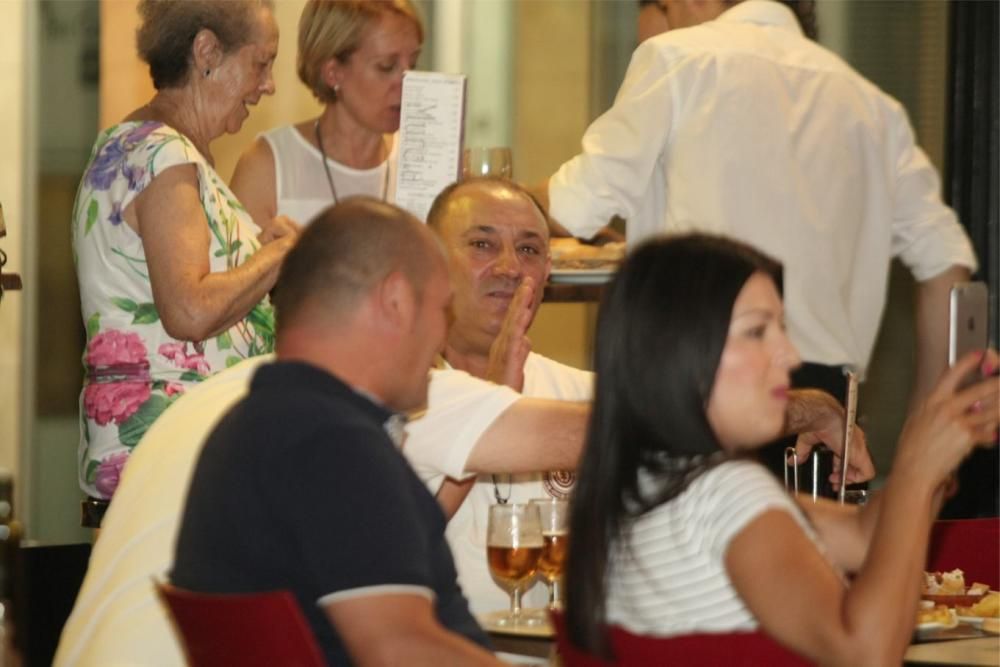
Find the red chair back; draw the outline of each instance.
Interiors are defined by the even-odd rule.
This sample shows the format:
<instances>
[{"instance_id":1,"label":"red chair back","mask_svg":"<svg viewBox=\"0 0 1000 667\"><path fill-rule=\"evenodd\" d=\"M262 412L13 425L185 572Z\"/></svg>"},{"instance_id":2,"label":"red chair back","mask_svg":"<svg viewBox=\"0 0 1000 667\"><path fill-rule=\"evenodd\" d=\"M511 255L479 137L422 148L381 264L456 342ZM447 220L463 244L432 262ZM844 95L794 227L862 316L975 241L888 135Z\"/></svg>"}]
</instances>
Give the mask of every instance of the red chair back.
<instances>
[{"instance_id":1,"label":"red chair back","mask_svg":"<svg viewBox=\"0 0 1000 667\"><path fill-rule=\"evenodd\" d=\"M617 626L611 626L609 630L611 643L615 658L613 662L604 661L582 651L570 643L562 614L553 615L557 646L564 667L644 667L664 665L682 665L694 667L718 667L741 666L797 667L811 665L809 661L786 648L761 631L686 635L671 637L657 637L637 635Z\"/></svg>"},{"instance_id":2,"label":"red chair back","mask_svg":"<svg viewBox=\"0 0 1000 667\"><path fill-rule=\"evenodd\" d=\"M979 519L945 520L935 522L931 532L926 569L930 571L949 571L957 568L963 570L967 585L977 582L988 584L994 590L1000 588L1000 517Z\"/></svg>"},{"instance_id":3,"label":"red chair back","mask_svg":"<svg viewBox=\"0 0 1000 667\"><path fill-rule=\"evenodd\" d=\"M220 665L240 665L244 667L270 667L274 665L293 667L321 667L325 662L314 636L293 595L288 590L246 594L206 594L181 589L170 584L156 582L156 588L161 598L169 609L183 640L190 667L216 667Z\"/></svg>"},{"instance_id":4,"label":"red chair back","mask_svg":"<svg viewBox=\"0 0 1000 667\"><path fill-rule=\"evenodd\" d=\"M564 614L550 609L550 616L556 632L556 645L560 660L560 664L564 667L608 667L617 663L609 662L594 656L575 646L569 637Z\"/></svg>"}]
</instances>

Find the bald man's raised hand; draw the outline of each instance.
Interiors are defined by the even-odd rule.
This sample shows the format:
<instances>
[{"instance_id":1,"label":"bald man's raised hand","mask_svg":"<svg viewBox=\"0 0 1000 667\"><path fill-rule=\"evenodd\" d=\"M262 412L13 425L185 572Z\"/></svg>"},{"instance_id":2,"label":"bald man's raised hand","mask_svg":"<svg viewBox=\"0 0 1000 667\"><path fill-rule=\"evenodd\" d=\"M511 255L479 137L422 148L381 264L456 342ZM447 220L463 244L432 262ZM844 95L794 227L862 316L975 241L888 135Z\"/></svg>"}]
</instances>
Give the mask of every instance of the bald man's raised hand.
<instances>
[{"instance_id":1,"label":"bald man's raised hand","mask_svg":"<svg viewBox=\"0 0 1000 667\"><path fill-rule=\"evenodd\" d=\"M520 392L524 383L524 366L532 345L527 335L533 316L533 307L536 285L532 278L526 277L515 291L500 331L491 346L486 378L498 384L506 385Z\"/></svg>"}]
</instances>

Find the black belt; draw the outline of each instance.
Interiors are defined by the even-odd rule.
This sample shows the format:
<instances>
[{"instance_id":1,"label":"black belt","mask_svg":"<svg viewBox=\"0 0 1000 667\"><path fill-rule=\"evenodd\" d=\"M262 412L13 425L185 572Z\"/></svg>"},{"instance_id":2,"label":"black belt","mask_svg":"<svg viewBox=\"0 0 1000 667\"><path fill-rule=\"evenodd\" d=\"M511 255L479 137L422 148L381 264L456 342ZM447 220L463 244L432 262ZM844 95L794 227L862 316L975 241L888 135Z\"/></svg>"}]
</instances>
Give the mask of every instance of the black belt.
<instances>
[{"instance_id":1,"label":"black belt","mask_svg":"<svg viewBox=\"0 0 1000 667\"><path fill-rule=\"evenodd\" d=\"M823 390L831 394L843 405L846 399L847 385L847 377L842 366L833 366L811 363L804 363L792 373L791 378L792 387L797 389L814 388Z\"/></svg>"},{"instance_id":2,"label":"black belt","mask_svg":"<svg viewBox=\"0 0 1000 667\"><path fill-rule=\"evenodd\" d=\"M104 499L88 497L81 502L81 526L87 528L100 528L105 513L111 501Z\"/></svg>"}]
</instances>

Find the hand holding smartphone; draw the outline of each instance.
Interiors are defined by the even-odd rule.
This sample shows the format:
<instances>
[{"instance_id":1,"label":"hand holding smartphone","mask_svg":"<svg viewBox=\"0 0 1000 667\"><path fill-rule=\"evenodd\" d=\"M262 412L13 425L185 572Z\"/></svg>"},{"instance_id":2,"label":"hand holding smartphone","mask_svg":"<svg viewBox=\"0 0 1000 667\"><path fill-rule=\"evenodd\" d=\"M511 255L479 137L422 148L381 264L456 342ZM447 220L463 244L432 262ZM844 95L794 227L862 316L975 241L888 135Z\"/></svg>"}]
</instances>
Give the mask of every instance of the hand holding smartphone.
<instances>
[{"instance_id":1,"label":"hand holding smartphone","mask_svg":"<svg viewBox=\"0 0 1000 667\"><path fill-rule=\"evenodd\" d=\"M972 351L982 351L987 348L988 338L988 288L984 282L964 282L955 284L952 288L950 294L949 337L949 366L953 366L957 360ZM978 368L964 379L961 386L965 387L981 379Z\"/></svg>"}]
</instances>

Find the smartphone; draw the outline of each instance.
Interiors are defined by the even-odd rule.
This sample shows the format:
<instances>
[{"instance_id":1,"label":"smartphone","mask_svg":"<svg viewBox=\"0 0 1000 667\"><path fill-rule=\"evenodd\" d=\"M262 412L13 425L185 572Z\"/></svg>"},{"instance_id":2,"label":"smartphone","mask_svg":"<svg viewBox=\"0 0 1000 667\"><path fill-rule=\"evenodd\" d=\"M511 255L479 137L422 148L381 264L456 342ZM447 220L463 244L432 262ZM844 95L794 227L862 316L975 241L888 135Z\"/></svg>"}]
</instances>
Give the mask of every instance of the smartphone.
<instances>
[{"instance_id":1,"label":"smartphone","mask_svg":"<svg viewBox=\"0 0 1000 667\"><path fill-rule=\"evenodd\" d=\"M988 341L988 288L984 282L955 283L950 292L949 343L949 366L954 365L956 361L971 351L986 349ZM969 375L962 384L964 386L974 382L980 377L978 370Z\"/></svg>"}]
</instances>

